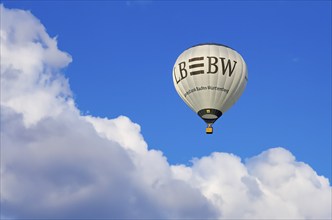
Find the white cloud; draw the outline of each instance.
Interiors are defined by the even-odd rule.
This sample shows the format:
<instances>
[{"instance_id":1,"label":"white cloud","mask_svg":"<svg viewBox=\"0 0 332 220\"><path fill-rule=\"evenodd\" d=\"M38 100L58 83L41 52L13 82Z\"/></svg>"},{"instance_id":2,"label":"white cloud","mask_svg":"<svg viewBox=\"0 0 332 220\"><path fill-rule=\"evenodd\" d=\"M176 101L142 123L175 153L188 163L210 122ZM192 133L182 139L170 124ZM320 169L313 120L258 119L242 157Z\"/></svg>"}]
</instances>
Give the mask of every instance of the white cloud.
<instances>
[{"instance_id":1,"label":"white cloud","mask_svg":"<svg viewBox=\"0 0 332 220\"><path fill-rule=\"evenodd\" d=\"M80 111L76 108L67 79L61 73L61 69L67 66L71 61L70 55L57 49L57 40L48 36L43 25L30 13L25 11L5 8L1 5L1 154L1 217L26 218L202 218L262 218L306 218L310 219L331 218L331 187L328 179L318 175L309 165L297 161L291 153L283 148L270 149L244 162L238 157L232 154L216 152L206 157L194 159L192 166L178 165L170 165L161 151L149 149L140 131L140 126L124 116L111 119L80 115Z\"/></svg>"},{"instance_id":2,"label":"white cloud","mask_svg":"<svg viewBox=\"0 0 332 220\"><path fill-rule=\"evenodd\" d=\"M121 116L115 119L111 120L105 118L101 118L89 116L85 116L84 119L92 124L95 128L99 135L113 141L115 141L125 148L129 150L135 151L137 153L143 154L147 152L147 145L144 140L140 132L140 126L131 122L127 117Z\"/></svg>"},{"instance_id":3,"label":"white cloud","mask_svg":"<svg viewBox=\"0 0 332 220\"><path fill-rule=\"evenodd\" d=\"M46 32L44 26L31 13L20 10L8 10L1 6L1 98L1 106L6 106L11 108L18 112L23 113L23 117L25 125L32 125L36 123L41 119L46 117L59 114L63 111L75 110L67 80L58 71L62 68L68 65L71 61L71 56L57 49L57 42L55 38L50 38Z\"/></svg>"},{"instance_id":4,"label":"white cloud","mask_svg":"<svg viewBox=\"0 0 332 220\"><path fill-rule=\"evenodd\" d=\"M247 165L250 174L259 179L265 190L269 192L291 207L296 208L299 216L308 219L331 218L331 188L328 179L318 175L310 166L302 162L297 162L292 154L286 150L281 148L277 148L264 152L256 157L249 159Z\"/></svg>"}]
</instances>

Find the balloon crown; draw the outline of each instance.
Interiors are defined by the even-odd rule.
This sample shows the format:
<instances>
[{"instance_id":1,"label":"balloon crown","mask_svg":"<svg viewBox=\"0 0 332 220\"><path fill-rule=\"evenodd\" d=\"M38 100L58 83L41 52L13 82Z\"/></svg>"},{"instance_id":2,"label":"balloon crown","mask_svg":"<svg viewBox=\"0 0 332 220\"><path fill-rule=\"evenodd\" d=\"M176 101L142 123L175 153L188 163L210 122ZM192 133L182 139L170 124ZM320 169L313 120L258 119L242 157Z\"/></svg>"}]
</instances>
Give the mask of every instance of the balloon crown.
<instances>
[{"instance_id":1,"label":"balloon crown","mask_svg":"<svg viewBox=\"0 0 332 220\"><path fill-rule=\"evenodd\" d=\"M218 43L199 43L201 44L197 44L188 48L188 49L199 46L210 45L214 45L221 46L232 49L233 51L234 49L226 45Z\"/></svg>"}]
</instances>

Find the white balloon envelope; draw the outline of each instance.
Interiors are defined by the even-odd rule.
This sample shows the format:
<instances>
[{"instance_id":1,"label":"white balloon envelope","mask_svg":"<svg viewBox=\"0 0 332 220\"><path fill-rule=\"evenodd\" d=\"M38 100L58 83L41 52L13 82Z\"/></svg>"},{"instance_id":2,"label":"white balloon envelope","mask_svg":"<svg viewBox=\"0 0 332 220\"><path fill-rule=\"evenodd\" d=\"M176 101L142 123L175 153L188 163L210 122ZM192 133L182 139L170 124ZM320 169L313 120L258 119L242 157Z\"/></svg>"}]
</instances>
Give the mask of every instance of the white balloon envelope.
<instances>
[{"instance_id":1,"label":"white balloon envelope","mask_svg":"<svg viewBox=\"0 0 332 220\"><path fill-rule=\"evenodd\" d=\"M192 47L184 51L177 59L174 65L173 72L173 80L176 91L186 104L202 118L207 124L206 133L210 134L213 133L212 124L234 104L239 99L245 88L248 80L247 67L241 55L231 48L224 45L208 43L210 44L200 44Z\"/></svg>"}]
</instances>

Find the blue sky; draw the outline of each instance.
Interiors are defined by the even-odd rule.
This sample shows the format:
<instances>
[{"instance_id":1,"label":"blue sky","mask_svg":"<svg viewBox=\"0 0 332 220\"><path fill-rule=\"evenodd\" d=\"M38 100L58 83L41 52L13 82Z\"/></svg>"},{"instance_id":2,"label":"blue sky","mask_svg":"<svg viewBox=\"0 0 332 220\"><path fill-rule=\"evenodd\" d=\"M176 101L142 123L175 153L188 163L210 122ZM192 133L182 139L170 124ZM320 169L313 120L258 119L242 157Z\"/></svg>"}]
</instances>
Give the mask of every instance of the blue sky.
<instances>
[{"instance_id":1,"label":"blue sky","mask_svg":"<svg viewBox=\"0 0 332 220\"><path fill-rule=\"evenodd\" d=\"M44 25L49 36L57 37L58 49L69 53L73 61L62 70L69 82L75 103L82 115L91 115L111 119L123 115L140 126L142 135L149 149L160 150L170 165L182 164L191 166L193 159L207 156L214 152L223 152L237 155L243 162L271 148L281 147L291 152L298 160L310 165L317 173L331 179L331 1L44 1L2 1L6 8L16 8L30 11ZM175 91L172 79L172 70L177 57L186 49L196 44L210 42L225 44L238 51L246 61L249 81L243 94L237 103L214 124L214 135L205 135L205 122L188 108Z\"/></svg>"},{"instance_id":2,"label":"blue sky","mask_svg":"<svg viewBox=\"0 0 332 220\"><path fill-rule=\"evenodd\" d=\"M113 118L123 114L141 126L142 133L150 148L162 150L171 164L188 163L194 157L200 157L215 151L230 152L244 158L252 156L268 148L280 146L287 148L300 160L306 162L315 168L318 173L331 179L331 6L331 1L237 1L233 2L229 1L163 1L159 2L151 1L80 1L54 1L48 2L22 1L6 2L4 6L29 10L42 21L50 36L57 36L59 48L72 55L73 61L65 70L78 107L83 113ZM172 68L178 55L190 46L205 42L213 42L225 44L237 50L244 58L248 66L249 81L245 92L237 103L215 123L215 131L213 135L205 135L205 123L181 101L173 87L172 78Z\"/></svg>"}]
</instances>

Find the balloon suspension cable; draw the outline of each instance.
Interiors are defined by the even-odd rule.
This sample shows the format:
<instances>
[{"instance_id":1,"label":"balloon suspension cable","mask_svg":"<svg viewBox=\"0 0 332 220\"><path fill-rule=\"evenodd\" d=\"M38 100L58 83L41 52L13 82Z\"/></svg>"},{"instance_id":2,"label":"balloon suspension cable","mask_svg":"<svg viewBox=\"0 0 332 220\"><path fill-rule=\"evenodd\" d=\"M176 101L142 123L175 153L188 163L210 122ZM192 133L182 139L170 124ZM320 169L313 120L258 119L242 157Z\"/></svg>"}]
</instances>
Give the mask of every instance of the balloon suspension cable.
<instances>
[{"instance_id":1,"label":"balloon suspension cable","mask_svg":"<svg viewBox=\"0 0 332 220\"><path fill-rule=\"evenodd\" d=\"M213 132L213 128L211 123L208 123L207 126L206 130L206 134L212 134Z\"/></svg>"}]
</instances>

